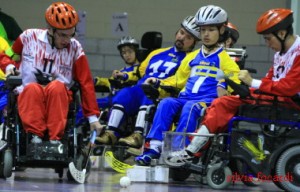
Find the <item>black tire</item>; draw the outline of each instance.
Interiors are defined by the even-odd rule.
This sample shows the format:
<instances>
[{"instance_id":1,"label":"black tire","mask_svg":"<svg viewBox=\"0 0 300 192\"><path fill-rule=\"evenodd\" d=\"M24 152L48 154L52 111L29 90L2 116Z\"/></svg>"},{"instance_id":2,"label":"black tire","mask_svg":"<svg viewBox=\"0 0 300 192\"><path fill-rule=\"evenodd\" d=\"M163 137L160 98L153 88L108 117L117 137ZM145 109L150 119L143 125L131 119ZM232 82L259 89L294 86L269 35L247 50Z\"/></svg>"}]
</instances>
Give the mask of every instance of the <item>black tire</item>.
<instances>
[{"instance_id":1,"label":"black tire","mask_svg":"<svg viewBox=\"0 0 300 192\"><path fill-rule=\"evenodd\" d=\"M2 154L2 162L0 172L1 170L1 175L3 178L7 178L11 177L12 173L13 163L13 158L11 149L6 149Z\"/></svg>"},{"instance_id":2,"label":"black tire","mask_svg":"<svg viewBox=\"0 0 300 192\"><path fill-rule=\"evenodd\" d=\"M0 151L0 178L4 178L3 172L4 166L3 157L4 151Z\"/></svg>"},{"instance_id":3,"label":"black tire","mask_svg":"<svg viewBox=\"0 0 300 192\"><path fill-rule=\"evenodd\" d=\"M261 184L260 180L255 177L254 178L255 174L252 173L249 169L248 165L244 162L241 160L237 159L235 160L235 164L237 171L237 172L240 176L244 176L250 179L243 179L242 181L246 186L253 187L259 186ZM249 178L250 176L251 178L251 179Z\"/></svg>"},{"instance_id":4,"label":"black tire","mask_svg":"<svg viewBox=\"0 0 300 192\"><path fill-rule=\"evenodd\" d=\"M285 189L280 185L282 184L277 181L274 181L273 179L273 183L279 188L283 190ZM273 175L277 174L275 172L275 170L271 170L271 174Z\"/></svg>"},{"instance_id":5,"label":"black tire","mask_svg":"<svg viewBox=\"0 0 300 192\"><path fill-rule=\"evenodd\" d=\"M287 191L300 191L300 146L295 146L290 148L283 152L276 163L276 167L275 174L277 176L286 176L282 181L281 179L278 183L280 187L281 185L283 189Z\"/></svg>"},{"instance_id":6,"label":"black tire","mask_svg":"<svg viewBox=\"0 0 300 192\"><path fill-rule=\"evenodd\" d=\"M189 170L181 168L171 168L169 169L170 173L169 171L170 178L174 179L172 180L175 181L185 181L191 174L191 172Z\"/></svg>"},{"instance_id":7,"label":"black tire","mask_svg":"<svg viewBox=\"0 0 300 192\"><path fill-rule=\"evenodd\" d=\"M63 168L59 168L55 169L55 171L58 175L60 180L61 179L63 178L64 170Z\"/></svg>"},{"instance_id":8,"label":"black tire","mask_svg":"<svg viewBox=\"0 0 300 192\"><path fill-rule=\"evenodd\" d=\"M227 187L231 184L231 180L228 180L228 178L231 178L232 174L232 173L231 169L227 166L223 167L225 168L220 168L220 164L216 164L209 168L207 175L207 181L208 185L214 189L223 189Z\"/></svg>"}]
</instances>

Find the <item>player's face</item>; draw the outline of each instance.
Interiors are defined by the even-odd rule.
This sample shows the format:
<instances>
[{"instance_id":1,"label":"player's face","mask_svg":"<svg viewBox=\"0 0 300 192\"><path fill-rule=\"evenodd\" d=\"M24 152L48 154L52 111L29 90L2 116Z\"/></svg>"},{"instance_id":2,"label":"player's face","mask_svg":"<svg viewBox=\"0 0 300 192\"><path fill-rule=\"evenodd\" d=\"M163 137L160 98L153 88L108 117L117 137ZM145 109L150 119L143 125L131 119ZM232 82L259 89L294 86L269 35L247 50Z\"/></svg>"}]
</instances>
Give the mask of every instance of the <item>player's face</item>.
<instances>
[{"instance_id":1,"label":"player's face","mask_svg":"<svg viewBox=\"0 0 300 192\"><path fill-rule=\"evenodd\" d=\"M188 32L183 28L180 28L178 32L176 33L175 42L175 47L176 47L178 51L186 51L184 52L191 51L195 44L195 38Z\"/></svg>"},{"instance_id":2,"label":"player's face","mask_svg":"<svg viewBox=\"0 0 300 192\"><path fill-rule=\"evenodd\" d=\"M264 35L263 36L263 37L267 46L271 48L273 50L277 52L281 50L281 45L279 40L272 34L266 34Z\"/></svg>"},{"instance_id":3,"label":"player's face","mask_svg":"<svg viewBox=\"0 0 300 192\"><path fill-rule=\"evenodd\" d=\"M225 41L224 46L226 48L230 48L232 46L233 42L232 38L230 37Z\"/></svg>"},{"instance_id":4,"label":"player's face","mask_svg":"<svg viewBox=\"0 0 300 192\"><path fill-rule=\"evenodd\" d=\"M75 28L70 28L72 29L60 30L59 29L55 30L55 31L53 35L55 40L54 43L55 43L55 47L58 49L66 48L69 44L72 37L73 38L75 34Z\"/></svg>"},{"instance_id":5,"label":"player's face","mask_svg":"<svg viewBox=\"0 0 300 192\"><path fill-rule=\"evenodd\" d=\"M122 57L126 64L132 65L136 63L136 54L134 50L134 49L129 46L123 46L121 49L120 53Z\"/></svg>"},{"instance_id":6,"label":"player's face","mask_svg":"<svg viewBox=\"0 0 300 192\"><path fill-rule=\"evenodd\" d=\"M218 42L220 34L220 32L217 26L201 26L200 30L200 34L201 38L203 44L208 46L216 44Z\"/></svg>"}]
</instances>

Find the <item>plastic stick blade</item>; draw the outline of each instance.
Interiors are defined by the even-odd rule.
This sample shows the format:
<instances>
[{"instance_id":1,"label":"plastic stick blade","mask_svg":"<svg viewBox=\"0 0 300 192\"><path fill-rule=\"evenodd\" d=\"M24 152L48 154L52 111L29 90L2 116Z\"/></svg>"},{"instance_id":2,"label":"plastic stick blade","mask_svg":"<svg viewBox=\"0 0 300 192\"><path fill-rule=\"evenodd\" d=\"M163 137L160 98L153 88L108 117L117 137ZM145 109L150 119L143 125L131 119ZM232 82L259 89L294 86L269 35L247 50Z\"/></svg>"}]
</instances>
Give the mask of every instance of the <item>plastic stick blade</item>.
<instances>
[{"instance_id":1,"label":"plastic stick blade","mask_svg":"<svg viewBox=\"0 0 300 192\"><path fill-rule=\"evenodd\" d=\"M69 170L74 180L79 183L83 184L85 181L85 177L86 169L84 169L81 171L77 170L73 162L72 162L70 163L69 164Z\"/></svg>"}]
</instances>

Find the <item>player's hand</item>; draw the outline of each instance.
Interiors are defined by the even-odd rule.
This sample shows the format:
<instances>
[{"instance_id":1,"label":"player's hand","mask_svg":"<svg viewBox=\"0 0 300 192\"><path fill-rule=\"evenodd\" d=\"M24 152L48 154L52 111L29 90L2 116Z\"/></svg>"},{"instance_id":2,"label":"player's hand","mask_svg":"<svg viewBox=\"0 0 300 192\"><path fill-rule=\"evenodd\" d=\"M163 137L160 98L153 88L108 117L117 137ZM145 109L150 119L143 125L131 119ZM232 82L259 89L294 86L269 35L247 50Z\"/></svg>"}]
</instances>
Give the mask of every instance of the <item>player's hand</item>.
<instances>
[{"instance_id":1,"label":"player's hand","mask_svg":"<svg viewBox=\"0 0 300 192\"><path fill-rule=\"evenodd\" d=\"M11 75L14 75L15 76L20 74L20 71L14 67L12 68L10 68L6 70L6 75L5 73L6 77L7 77Z\"/></svg>"},{"instance_id":2,"label":"player's hand","mask_svg":"<svg viewBox=\"0 0 300 192\"><path fill-rule=\"evenodd\" d=\"M156 84L158 80L156 79L158 78L151 77L149 78L147 78L144 82L144 84L148 84L152 85Z\"/></svg>"},{"instance_id":3,"label":"player's hand","mask_svg":"<svg viewBox=\"0 0 300 192\"><path fill-rule=\"evenodd\" d=\"M117 70L114 70L112 74L113 78L116 79L121 79L124 75L125 74Z\"/></svg>"},{"instance_id":4,"label":"player's hand","mask_svg":"<svg viewBox=\"0 0 300 192\"><path fill-rule=\"evenodd\" d=\"M240 70L239 75L238 73L238 78L244 83L249 86L251 86L252 82L253 79L248 71L249 70Z\"/></svg>"},{"instance_id":5,"label":"player's hand","mask_svg":"<svg viewBox=\"0 0 300 192\"><path fill-rule=\"evenodd\" d=\"M217 87L217 91L218 97L226 96L230 95L228 91L225 89L221 87Z\"/></svg>"},{"instance_id":6,"label":"player's hand","mask_svg":"<svg viewBox=\"0 0 300 192\"><path fill-rule=\"evenodd\" d=\"M104 127L106 126L101 125L99 121L94 121L96 122L90 123L90 127L91 133L94 129L95 130L97 131L97 135L101 135L104 131Z\"/></svg>"}]
</instances>

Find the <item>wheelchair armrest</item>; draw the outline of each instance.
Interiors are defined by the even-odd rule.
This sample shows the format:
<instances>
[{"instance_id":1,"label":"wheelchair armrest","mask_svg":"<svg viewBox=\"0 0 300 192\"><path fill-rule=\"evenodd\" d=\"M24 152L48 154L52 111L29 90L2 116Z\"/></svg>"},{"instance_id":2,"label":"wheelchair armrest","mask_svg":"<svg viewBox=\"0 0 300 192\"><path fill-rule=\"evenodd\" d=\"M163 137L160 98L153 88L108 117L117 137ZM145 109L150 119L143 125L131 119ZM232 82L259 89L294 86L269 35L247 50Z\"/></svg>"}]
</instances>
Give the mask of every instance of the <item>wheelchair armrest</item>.
<instances>
[{"instance_id":1,"label":"wheelchair armrest","mask_svg":"<svg viewBox=\"0 0 300 192\"><path fill-rule=\"evenodd\" d=\"M16 76L10 75L6 78L6 82L5 80L7 86L10 87L14 87L18 86L22 84L22 77L20 76Z\"/></svg>"},{"instance_id":2,"label":"wheelchair armrest","mask_svg":"<svg viewBox=\"0 0 300 192\"><path fill-rule=\"evenodd\" d=\"M80 85L77 81L73 81L73 83L71 87L70 86L70 90L74 93L73 94L77 93L80 89Z\"/></svg>"},{"instance_id":3,"label":"wheelchair armrest","mask_svg":"<svg viewBox=\"0 0 300 192\"><path fill-rule=\"evenodd\" d=\"M120 89L123 88L122 83L120 80L112 79L108 79L110 84L112 87Z\"/></svg>"},{"instance_id":4,"label":"wheelchair armrest","mask_svg":"<svg viewBox=\"0 0 300 192\"><path fill-rule=\"evenodd\" d=\"M181 90L175 87L169 86L160 86L161 88L162 89L169 93L171 93L169 94L173 97L177 97L180 91Z\"/></svg>"},{"instance_id":5,"label":"wheelchair armrest","mask_svg":"<svg viewBox=\"0 0 300 192\"><path fill-rule=\"evenodd\" d=\"M138 82L136 81L125 81L127 82L123 82L121 83L123 88L126 87L128 87L136 84Z\"/></svg>"},{"instance_id":6,"label":"wheelchair armrest","mask_svg":"<svg viewBox=\"0 0 300 192\"><path fill-rule=\"evenodd\" d=\"M95 86L95 91L99 93L99 92L102 93L109 93L110 92L110 88L106 86Z\"/></svg>"},{"instance_id":7,"label":"wheelchair armrest","mask_svg":"<svg viewBox=\"0 0 300 192\"><path fill-rule=\"evenodd\" d=\"M155 100L159 97L159 93L158 88L157 90L154 86L147 84L143 84L141 85L143 90L147 97L153 100Z\"/></svg>"},{"instance_id":8,"label":"wheelchair armrest","mask_svg":"<svg viewBox=\"0 0 300 192\"><path fill-rule=\"evenodd\" d=\"M233 89L236 94L241 95L239 96L243 99L249 96L250 96L250 91L248 86L244 84L238 84L231 80L232 79L226 78L225 77L225 82Z\"/></svg>"},{"instance_id":9,"label":"wheelchair armrest","mask_svg":"<svg viewBox=\"0 0 300 192\"><path fill-rule=\"evenodd\" d=\"M257 89L253 91L255 92L253 93L263 95L275 97L273 98L277 99L275 98L280 97L293 98L294 96L279 95L272 94L270 93L264 92L258 89Z\"/></svg>"}]
</instances>

